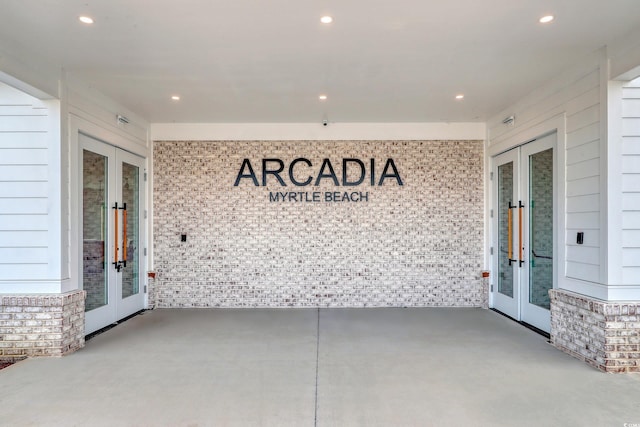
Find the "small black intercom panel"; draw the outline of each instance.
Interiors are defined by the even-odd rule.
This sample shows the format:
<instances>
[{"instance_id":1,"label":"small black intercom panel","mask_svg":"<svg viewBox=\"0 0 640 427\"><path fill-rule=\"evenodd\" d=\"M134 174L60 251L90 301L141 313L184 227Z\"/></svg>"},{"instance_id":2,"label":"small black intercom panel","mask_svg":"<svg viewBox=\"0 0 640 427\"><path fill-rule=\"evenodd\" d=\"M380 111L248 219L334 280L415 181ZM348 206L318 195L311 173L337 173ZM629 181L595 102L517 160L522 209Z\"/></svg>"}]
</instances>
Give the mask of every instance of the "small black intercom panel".
<instances>
[{"instance_id":1,"label":"small black intercom panel","mask_svg":"<svg viewBox=\"0 0 640 427\"><path fill-rule=\"evenodd\" d=\"M186 242L187 240L187 235L185 234L181 234L181 242Z\"/></svg>"},{"instance_id":2,"label":"small black intercom panel","mask_svg":"<svg viewBox=\"0 0 640 427\"><path fill-rule=\"evenodd\" d=\"M577 238L576 243L580 245L582 245L584 242L584 232L578 232L577 234Z\"/></svg>"}]
</instances>

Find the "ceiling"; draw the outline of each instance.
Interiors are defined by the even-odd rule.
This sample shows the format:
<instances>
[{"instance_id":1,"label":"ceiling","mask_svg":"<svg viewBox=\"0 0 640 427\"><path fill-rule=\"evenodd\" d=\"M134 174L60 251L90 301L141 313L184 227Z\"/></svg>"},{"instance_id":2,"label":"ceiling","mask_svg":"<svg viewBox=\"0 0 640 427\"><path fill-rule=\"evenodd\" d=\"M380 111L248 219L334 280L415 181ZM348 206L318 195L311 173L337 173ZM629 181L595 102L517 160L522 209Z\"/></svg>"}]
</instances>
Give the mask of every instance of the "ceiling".
<instances>
[{"instance_id":1,"label":"ceiling","mask_svg":"<svg viewBox=\"0 0 640 427\"><path fill-rule=\"evenodd\" d=\"M171 0L0 0L0 51L21 58L36 57L41 61L64 69L153 123L319 122L326 118L329 122L481 122L504 109L581 58L640 27L640 0L547 0L525 1L503 0L311 0ZM78 21L80 15L90 15L96 22L89 26ZM540 17L553 13L555 20L547 25L538 22ZM329 25L319 23L321 15L332 15L335 21ZM329 96L325 102L318 99L320 93ZM177 102L170 99L175 93L182 98ZM463 92L464 100L454 99Z\"/></svg>"}]
</instances>

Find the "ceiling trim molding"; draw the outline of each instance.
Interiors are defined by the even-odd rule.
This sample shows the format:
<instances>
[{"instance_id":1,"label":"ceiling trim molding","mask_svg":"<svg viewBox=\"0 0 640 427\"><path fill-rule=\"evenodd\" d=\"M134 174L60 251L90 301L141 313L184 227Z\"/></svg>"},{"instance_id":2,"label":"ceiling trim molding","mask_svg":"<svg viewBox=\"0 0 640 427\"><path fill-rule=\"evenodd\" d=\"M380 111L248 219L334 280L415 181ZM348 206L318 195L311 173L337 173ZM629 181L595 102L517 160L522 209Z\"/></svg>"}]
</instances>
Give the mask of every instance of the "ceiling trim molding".
<instances>
[{"instance_id":1,"label":"ceiling trim molding","mask_svg":"<svg viewBox=\"0 0 640 427\"><path fill-rule=\"evenodd\" d=\"M325 125L321 123L159 123L151 124L151 139L155 141L180 141L245 140L405 140L484 140L486 136L486 123L464 122L466 123L329 123Z\"/></svg>"}]
</instances>

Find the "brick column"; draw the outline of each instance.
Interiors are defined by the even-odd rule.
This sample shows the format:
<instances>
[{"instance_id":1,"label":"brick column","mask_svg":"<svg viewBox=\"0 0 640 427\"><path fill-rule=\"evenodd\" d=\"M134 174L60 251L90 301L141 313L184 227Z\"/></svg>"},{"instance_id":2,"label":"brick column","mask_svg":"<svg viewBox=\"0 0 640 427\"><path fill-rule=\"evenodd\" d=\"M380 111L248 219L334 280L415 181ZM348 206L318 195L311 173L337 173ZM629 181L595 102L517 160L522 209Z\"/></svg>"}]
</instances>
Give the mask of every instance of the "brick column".
<instances>
[{"instance_id":1,"label":"brick column","mask_svg":"<svg viewBox=\"0 0 640 427\"><path fill-rule=\"evenodd\" d=\"M640 372L640 301L624 302L607 302L562 290L557 289L549 291L551 299L551 343L559 349L603 371L612 373L631 372Z\"/></svg>"},{"instance_id":2,"label":"brick column","mask_svg":"<svg viewBox=\"0 0 640 427\"><path fill-rule=\"evenodd\" d=\"M86 291L79 290L63 294L21 295L0 295L0 360L13 360L38 356L61 356L75 351L84 346L84 339L85 303Z\"/></svg>"}]
</instances>

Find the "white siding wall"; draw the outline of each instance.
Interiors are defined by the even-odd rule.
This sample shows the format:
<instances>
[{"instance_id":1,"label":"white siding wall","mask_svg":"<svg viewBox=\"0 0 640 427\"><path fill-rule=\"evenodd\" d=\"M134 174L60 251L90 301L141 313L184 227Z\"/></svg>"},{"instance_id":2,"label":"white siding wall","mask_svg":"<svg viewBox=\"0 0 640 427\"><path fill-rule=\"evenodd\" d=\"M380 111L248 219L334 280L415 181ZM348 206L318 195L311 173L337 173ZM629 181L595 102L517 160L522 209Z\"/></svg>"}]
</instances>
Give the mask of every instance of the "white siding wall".
<instances>
[{"instance_id":1,"label":"white siding wall","mask_svg":"<svg viewBox=\"0 0 640 427\"><path fill-rule=\"evenodd\" d=\"M49 243L49 153L48 148L50 121L48 108L40 101L8 86L0 83L0 293L4 282L43 280L50 274Z\"/></svg>"},{"instance_id":2,"label":"white siding wall","mask_svg":"<svg viewBox=\"0 0 640 427\"><path fill-rule=\"evenodd\" d=\"M602 174L601 161L603 124L601 124L603 91L603 75L601 71L602 56L598 53L570 71L542 87L488 122L488 155L493 156L551 131L558 130L558 147L559 169L556 183L559 192L558 239L558 283L561 288L565 288L600 298L606 298L606 288L603 284L604 266L601 232L603 216L602 207ZM579 230L584 232L584 245L576 245L576 234ZM515 115L515 124L511 126L503 124L503 118Z\"/></svg>"},{"instance_id":3,"label":"white siding wall","mask_svg":"<svg viewBox=\"0 0 640 427\"><path fill-rule=\"evenodd\" d=\"M622 97L622 205L622 285L640 285L640 78L623 86Z\"/></svg>"},{"instance_id":4,"label":"white siding wall","mask_svg":"<svg viewBox=\"0 0 640 427\"><path fill-rule=\"evenodd\" d=\"M602 282L601 269L601 241L600 236L601 214L601 180L600 159L601 144L600 135L601 126L600 119L600 69L595 69L571 88L575 97L566 104L566 144L565 148L566 198L565 212L566 224L566 268L565 273L566 277L593 282ZM584 245L576 245L576 236L579 231L584 232Z\"/></svg>"}]
</instances>

